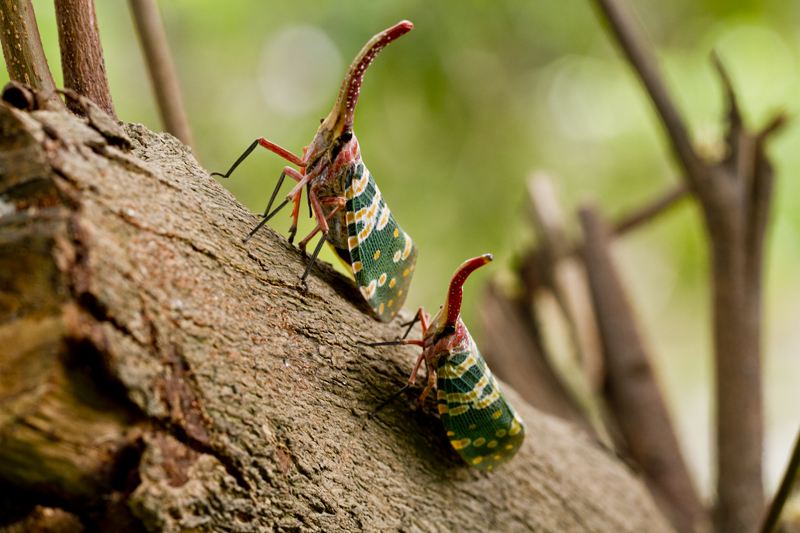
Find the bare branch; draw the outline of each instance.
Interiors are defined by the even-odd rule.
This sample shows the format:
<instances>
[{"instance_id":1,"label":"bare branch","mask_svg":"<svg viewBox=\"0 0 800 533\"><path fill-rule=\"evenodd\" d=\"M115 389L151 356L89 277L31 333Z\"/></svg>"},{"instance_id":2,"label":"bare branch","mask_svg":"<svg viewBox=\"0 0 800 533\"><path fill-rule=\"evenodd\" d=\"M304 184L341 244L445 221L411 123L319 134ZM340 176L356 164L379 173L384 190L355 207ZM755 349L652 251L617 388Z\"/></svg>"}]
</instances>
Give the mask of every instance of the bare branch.
<instances>
[{"instance_id":1,"label":"bare branch","mask_svg":"<svg viewBox=\"0 0 800 533\"><path fill-rule=\"evenodd\" d=\"M717 53L713 52L711 56L712 63L716 70L721 81L727 108L726 118L728 122L726 136L726 145L729 150L727 158L731 163L735 163L738 158L737 149L739 141L739 137L743 131L743 125L741 113L736 95L729 75L721 59Z\"/></svg>"},{"instance_id":2,"label":"bare branch","mask_svg":"<svg viewBox=\"0 0 800 533\"><path fill-rule=\"evenodd\" d=\"M542 171L534 173L528 180L529 207L538 239L538 247L542 254L541 275L550 290L566 326L569 339L573 349L575 369L582 379L587 394L596 393L602 386L604 371L597 333L595 326L596 321L589 303L589 292L579 268L573 261L568 261L572 245L566 236L565 219L552 178Z\"/></svg>"},{"instance_id":3,"label":"bare branch","mask_svg":"<svg viewBox=\"0 0 800 533\"><path fill-rule=\"evenodd\" d=\"M649 47L635 26L631 16L623 8L617 0L596 0L596 4L605 17L620 46L639 76L661 118L676 156L686 171L685 177L692 183L700 181L702 173L702 163L693 148L689 133L667 90Z\"/></svg>"},{"instance_id":4,"label":"bare branch","mask_svg":"<svg viewBox=\"0 0 800 533\"><path fill-rule=\"evenodd\" d=\"M11 80L23 83L46 93L52 93L56 88L42 46L34 11L30 0L0 0L0 34L7 71Z\"/></svg>"},{"instance_id":5,"label":"bare branch","mask_svg":"<svg viewBox=\"0 0 800 533\"><path fill-rule=\"evenodd\" d=\"M530 326L536 321L531 317L526 304L510 299L495 284L490 284L483 295L480 315L483 333L482 340L482 353L496 374L514 388L530 403L541 410L580 426L590 434L595 433L575 399L559 377L546 355L537 329Z\"/></svg>"},{"instance_id":6,"label":"bare branch","mask_svg":"<svg viewBox=\"0 0 800 533\"><path fill-rule=\"evenodd\" d=\"M781 513L792 491L797 489L797 485L800 480L800 429L795 440L794 447L789 459L784 475L777 491L770 505L760 529L761 533L771 533L775 530L781 516Z\"/></svg>"},{"instance_id":7,"label":"bare branch","mask_svg":"<svg viewBox=\"0 0 800 533\"><path fill-rule=\"evenodd\" d=\"M713 58L722 83L727 105L726 157L715 163L702 161L692 149L685 127L660 78L651 54L616 0L596 0L631 63L641 78L660 115L673 149L684 168L687 181L701 206L710 243L712 267L714 338L717 422L717 504L714 523L718 531L729 533L754 531L763 513L762 457L763 453L763 409L760 352L763 247L772 187L772 168L763 152L763 134L753 134L745 130L730 78L718 57ZM773 124L778 128L781 122L779 118Z\"/></svg>"},{"instance_id":8,"label":"bare branch","mask_svg":"<svg viewBox=\"0 0 800 533\"><path fill-rule=\"evenodd\" d=\"M64 84L67 89L71 89L93 101L111 116L116 117L108 83L102 48L93 0L55 0L55 8L58 28ZM72 108L76 113L81 111L77 108Z\"/></svg>"},{"instance_id":9,"label":"bare branch","mask_svg":"<svg viewBox=\"0 0 800 533\"><path fill-rule=\"evenodd\" d=\"M614 235L621 236L650 222L668 211L689 195L688 185L682 184L663 193L647 203L620 216L612 225ZM526 254L522 260L518 269L520 277L525 285L526 296L530 301L536 289L547 283L546 279L549 275L545 266L549 260L540 246ZM555 258L559 260L580 255L582 243L577 242L567 246L564 254Z\"/></svg>"},{"instance_id":10,"label":"bare branch","mask_svg":"<svg viewBox=\"0 0 800 533\"><path fill-rule=\"evenodd\" d=\"M632 309L610 253L611 228L593 208L583 208L580 214L585 239L584 252L586 270L592 293L592 299L602 340L606 366L606 399L632 457L641 468L657 502L678 531L700 531L707 525L705 512L683 459L667 408L656 381L650 362L651 357L645 347Z\"/></svg>"},{"instance_id":11,"label":"bare branch","mask_svg":"<svg viewBox=\"0 0 800 533\"><path fill-rule=\"evenodd\" d=\"M642 206L620 216L612 225L612 231L615 236L620 236L649 222L676 205L682 200L687 197L689 191L687 185L683 184L665 192Z\"/></svg>"},{"instance_id":12,"label":"bare branch","mask_svg":"<svg viewBox=\"0 0 800 533\"><path fill-rule=\"evenodd\" d=\"M183 104L180 88L160 14L154 0L130 0L130 7L133 14L140 43L145 56L152 84L156 97L163 125L168 132L174 135L187 145L191 146L193 142L190 127Z\"/></svg>"}]
</instances>

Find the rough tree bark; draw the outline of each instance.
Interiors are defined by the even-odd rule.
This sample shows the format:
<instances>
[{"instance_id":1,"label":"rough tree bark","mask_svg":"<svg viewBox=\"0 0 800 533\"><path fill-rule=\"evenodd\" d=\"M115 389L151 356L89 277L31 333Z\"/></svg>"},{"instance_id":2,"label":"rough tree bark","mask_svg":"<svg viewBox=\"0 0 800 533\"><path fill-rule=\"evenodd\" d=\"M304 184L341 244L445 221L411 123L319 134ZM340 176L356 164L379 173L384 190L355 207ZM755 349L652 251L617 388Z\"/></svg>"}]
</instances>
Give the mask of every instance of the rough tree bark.
<instances>
[{"instance_id":1,"label":"rough tree bark","mask_svg":"<svg viewBox=\"0 0 800 533\"><path fill-rule=\"evenodd\" d=\"M527 423L529 438L512 464L491 476L468 470L450 448L431 406L415 411L411 394L368 422L364 414L404 382L416 354L412 348L366 348L358 341L393 338L399 325L377 323L360 310L352 283L325 266L312 276L305 294L295 285L304 260L294 247L268 229L244 246L240 238L256 220L192 158L189 150L168 134L155 134L138 125L126 126L127 135L60 111L20 111L0 104L0 370L0 487L9 497L0 508L4 516L55 516L36 505L62 509L90 524L153 530L313 530L406 529L413 530L668 531L641 482L585 433L530 408L510 389L506 392Z\"/></svg>"}]
</instances>

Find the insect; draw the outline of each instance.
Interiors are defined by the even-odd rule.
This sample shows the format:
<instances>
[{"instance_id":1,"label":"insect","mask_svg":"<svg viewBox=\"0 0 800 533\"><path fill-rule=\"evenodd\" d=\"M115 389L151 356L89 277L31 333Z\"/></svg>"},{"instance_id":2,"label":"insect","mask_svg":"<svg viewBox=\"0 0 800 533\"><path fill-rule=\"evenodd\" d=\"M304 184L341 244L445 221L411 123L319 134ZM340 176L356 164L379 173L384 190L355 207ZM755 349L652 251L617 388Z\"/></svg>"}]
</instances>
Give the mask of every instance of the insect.
<instances>
[{"instance_id":1,"label":"insect","mask_svg":"<svg viewBox=\"0 0 800 533\"><path fill-rule=\"evenodd\" d=\"M422 347L422 352L416 361L407 384L379 407L376 411L414 384L421 365L425 363L428 381L418 399L419 404L436 388L438 412L451 445L466 463L481 470L491 470L513 457L523 442L525 431L521 418L508 403L460 316L464 284L470 273L493 260L490 253L465 261L456 271L451 280L444 305L432 319L421 309L416 313L422 328L422 338L370 343L371 346L410 344Z\"/></svg>"},{"instance_id":2,"label":"insect","mask_svg":"<svg viewBox=\"0 0 800 533\"><path fill-rule=\"evenodd\" d=\"M387 45L412 29L413 23L402 21L372 37L354 59L345 77L332 110L322 121L311 143L300 157L264 138L257 138L233 164L225 174L213 173L226 179L257 146L261 146L287 160L298 168L284 167L261 220L246 237L245 242L288 203L293 202L288 242L294 242L303 188L307 189L308 202L316 220L316 227L298 245L304 254L308 243L318 232L322 235L301 278L303 285L325 241L330 244L352 273L362 294L379 320L390 321L405 301L418 253L412 239L397 224L374 179L362 160L358 142L353 132L353 118L365 71L380 51ZM272 206L286 175L298 182L285 198L273 211Z\"/></svg>"}]
</instances>

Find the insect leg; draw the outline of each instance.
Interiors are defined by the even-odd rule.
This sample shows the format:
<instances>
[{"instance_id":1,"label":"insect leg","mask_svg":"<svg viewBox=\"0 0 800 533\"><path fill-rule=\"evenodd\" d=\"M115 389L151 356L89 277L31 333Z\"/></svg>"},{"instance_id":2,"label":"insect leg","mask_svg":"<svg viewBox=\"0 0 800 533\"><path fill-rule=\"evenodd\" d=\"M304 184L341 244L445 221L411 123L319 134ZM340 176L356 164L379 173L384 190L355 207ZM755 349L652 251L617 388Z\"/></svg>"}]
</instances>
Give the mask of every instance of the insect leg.
<instances>
[{"instance_id":1,"label":"insect leg","mask_svg":"<svg viewBox=\"0 0 800 533\"><path fill-rule=\"evenodd\" d=\"M418 358L407 383L383 402L366 416L371 418L391 402L401 395L405 391L414 385L418 371L425 357L423 352ZM410 344L414 341L408 341L404 343Z\"/></svg>"},{"instance_id":2,"label":"insect leg","mask_svg":"<svg viewBox=\"0 0 800 533\"><path fill-rule=\"evenodd\" d=\"M273 191L267 206L262 216L266 216L269 212L286 176L290 176L294 180L299 182L303 176L301 172L299 172L291 167L285 166L281 173L277 184Z\"/></svg>"},{"instance_id":3,"label":"insect leg","mask_svg":"<svg viewBox=\"0 0 800 533\"><path fill-rule=\"evenodd\" d=\"M332 216L346 205L346 200L342 197L329 197L321 200L320 204L328 205L332 204L335 206L324 218L327 222ZM308 243L316 234L321 228L320 224L318 223L314 230L298 244L299 248L304 251ZM295 204L295 209L297 209L299 205Z\"/></svg>"},{"instance_id":4,"label":"insect leg","mask_svg":"<svg viewBox=\"0 0 800 533\"><path fill-rule=\"evenodd\" d=\"M426 360L427 379L427 383L425 388L419 397L417 401L420 406L424 404L424 400L434 387L436 382L436 372L432 371Z\"/></svg>"},{"instance_id":5,"label":"insect leg","mask_svg":"<svg viewBox=\"0 0 800 533\"><path fill-rule=\"evenodd\" d=\"M374 347L381 346L404 345L414 345L422 347L424 346L424 341L421 339L395 339L397 340L386 341L382 341L366 343L362 342L361 344L368 346Z\"/></svg>"},{"instance_id":6,"label":"insect leg","mask_svg":"<svg viewBox=\"0 0 800 533\"><path fill-rule=\"evenodd\" d=\"M305 271L301 277L300 282L301 286L307 289L306 278L310 273L314 265L322 247L327 238L327 231L324 231L306 267Z\"/></svg>"},{"instance_id":7,"label":"insect leg","mask_svg":"<svg viewBox=\"0 0 800 533\"><path fill-rule=\"evenodd\" d=\"M219 176L227 179L231 174L252 152L259 144L263 147L296 165L301 167L305 167L305 161L287 150L263 138L259 138L254 140L232 165L227 172L223 174L219 172L212 172L210 176Z\"/></svg>"},{"instance_id":8,"label":"insect leg","mask_svg":"<svg viewBox=\"0 0 800 533\"><path fill-rule=\"evenodd\" d=\"M264 216L260 222L243 238L243 242L247 242L254 234L287 204L289 200L285 199L282 203L277 206L272 212Z\"/></svg>"}]
</instances>

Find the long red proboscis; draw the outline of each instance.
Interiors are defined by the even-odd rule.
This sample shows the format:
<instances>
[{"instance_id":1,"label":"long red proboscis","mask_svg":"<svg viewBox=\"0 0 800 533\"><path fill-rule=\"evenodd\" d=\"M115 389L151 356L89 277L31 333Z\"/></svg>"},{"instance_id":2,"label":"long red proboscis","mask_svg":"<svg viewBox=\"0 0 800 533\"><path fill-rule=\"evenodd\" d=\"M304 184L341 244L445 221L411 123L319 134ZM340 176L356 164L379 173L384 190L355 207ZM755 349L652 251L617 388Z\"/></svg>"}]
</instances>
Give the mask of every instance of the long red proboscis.
<instances>
[{"instance_id":1,"label":"long red proboscis","mask_svg":"<svg viewBox=\"0 0 800 533\"><path fill-rule=\"evenodd\" d=\"M407 20L403 20L372 37L362 49L353 61L343 82L336 105L339 116L344 118L345 126L352 126L354 111L358 99L365 71L381 50L393 41L413 29L413 24Z\"/></svg>"},{"instance_id":2,"label":"long red proboscis","mask_svg":"<svg viewBox=\"0 0 800 533\"><path fill-rule=\"evenodd\" d=\"M452 278L450 283L446 301L446 310L447 312L446 325L455 325L460 313L463 295L463 286L469 275L477 269L491 262L493 258L492 254L485 254L466 261L459 266Z\"/></svg>"}]
</instances>

